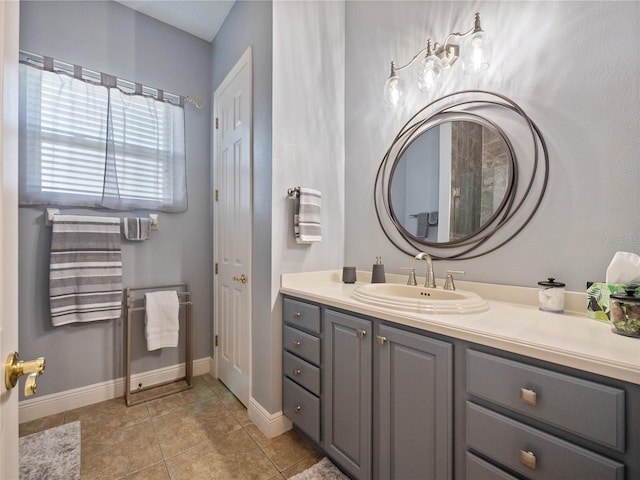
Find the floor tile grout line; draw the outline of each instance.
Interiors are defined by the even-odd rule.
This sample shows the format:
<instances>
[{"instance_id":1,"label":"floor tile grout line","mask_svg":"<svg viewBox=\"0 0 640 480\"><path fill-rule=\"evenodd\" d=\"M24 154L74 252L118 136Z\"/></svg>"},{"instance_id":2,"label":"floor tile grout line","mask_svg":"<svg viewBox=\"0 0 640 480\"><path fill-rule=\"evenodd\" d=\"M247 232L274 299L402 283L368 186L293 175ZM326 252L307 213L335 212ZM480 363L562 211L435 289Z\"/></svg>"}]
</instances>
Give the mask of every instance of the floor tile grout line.
<instances>
[{"instance_id":1,"label":"floor tile grout line","mask_svg":"<svg viewBox=\"0 0 640 480\"><path fill-rule=\"evenodd\" d=\"M238 408L239 401L235 395L218 379L211 377L211 380L206 378L201 379L205 388L209 392L204 399L201 392L174 407L171 403L168 407L169 412L174 408L185 405L192 406L214 400L222 407L223 412L230 413L239 427L218 436L220 440L231 433L242 429L258 449L268 460L275 472L271 478L285 478L284 470L291 468L311 456L311 454L305 455L290 465L280 469L276 463L277 452L273 452L276 457L272 457L269 453L251 433L249 429L257 428L251 419ZM139 418L135 414L133 423L115 428L113 432L140 425L150 420L155 441L160 449L160 459L142 468L129 472L117 478L122 479L134 475L145 470L162 464L167 478L171 480L171 475L168 465L168 461L201 446L201 442L184 451L168 457L162 448L156 422L162 415L152 415L151 400L145 400L144 405L144 410L140 412L140 416L145 418ZM63 411L60 420L64 425L73 418L70 414L74 409ZM94 417L105 412L99 410L93 411L89 410L83 413ZM82 444L83 436L81 436L81 458L83 453ZM243 404L243 412L247 411ZM118 416L118 411L112 413ZM77 418L77 420L82 422L82 418ZM108 411L112 406L108 406Z\"/></svg>"},{"instance_id":2,"label":"floor tile grout line","mask_svg":"<svg viewBox=\"0 0 640 480\"><path fill-rule=\"evenodd\" d=\"M278 467L274 461L271 457L262 447L259 443L247 429L246 427L250 425L253 425L253 423L245 425L241 425L245 432L258 448L265 456L271 463L274 467L276 471L276 472L281 473L280 469Z\"/></svg>"}]
</instances>

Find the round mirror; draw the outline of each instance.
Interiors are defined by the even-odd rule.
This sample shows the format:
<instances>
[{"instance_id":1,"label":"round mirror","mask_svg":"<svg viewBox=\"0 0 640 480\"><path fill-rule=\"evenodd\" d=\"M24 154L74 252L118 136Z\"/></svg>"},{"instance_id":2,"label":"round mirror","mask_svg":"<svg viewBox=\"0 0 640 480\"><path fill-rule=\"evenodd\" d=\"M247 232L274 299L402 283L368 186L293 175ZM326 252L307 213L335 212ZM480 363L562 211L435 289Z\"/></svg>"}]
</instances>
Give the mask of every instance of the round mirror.
<instances>
[{"instance_id":1,"label":"round mirror","mask_svg":"<svg viewBox=\"0 0 640 480\"><path fill-rule=\"evenodd\" d=\"M376 175L374 194L374 204L377 217L387 239L405 254L414 256L418 251L425 251L435 259L460 260L474 258L494 251L511 240L527 226L539 207L548 184L549 160L546 144L537 126L516 103L501 94L474 90L452 93L435 100L414 114L398 132L383 159Z\"/></svg>"},{"instance_id":2,"label":"round mirror","mask_svg":"<svg viewBox=\"0 0 640 480\"><path fill-rule=\"evenodd\" d=\"M491 224L504 206L512 187L514 160L508 145L500 131L490 124L472 117L468 119L447 121L431 126L412 136L404 149L398 154L392 167L389 186L390 211L400 229L413 240L427 244L453 244L475 235Z\"/></svg>"}]
</instances>

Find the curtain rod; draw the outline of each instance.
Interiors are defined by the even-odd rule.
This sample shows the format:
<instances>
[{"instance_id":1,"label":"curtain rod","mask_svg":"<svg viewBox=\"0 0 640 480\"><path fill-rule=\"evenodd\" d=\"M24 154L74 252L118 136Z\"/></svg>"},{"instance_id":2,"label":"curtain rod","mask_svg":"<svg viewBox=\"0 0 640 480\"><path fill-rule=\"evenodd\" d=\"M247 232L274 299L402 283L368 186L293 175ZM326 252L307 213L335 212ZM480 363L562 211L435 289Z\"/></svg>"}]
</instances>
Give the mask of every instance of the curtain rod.
<instances>
[{"instance_id":1,"label":"curtain rod","mask_svg":"<svg viewBox=\"0 0 640 480\"><path fill-rule=\"evenodd\" d=\"M183 106L185 102L193 104L197 109L202 109L205 104L205 100L199 96L184 96L165 91L161 89L145 85L84 67L42 55L20 50L20 63L44 70L68 75L79 80L102 85L106 87L115 87L126 93L146 96L150 96L159 100ZM127 85L134 87L127 89ZM179 101L172 101L173 98Z\"/></svg>"}]
</instances>

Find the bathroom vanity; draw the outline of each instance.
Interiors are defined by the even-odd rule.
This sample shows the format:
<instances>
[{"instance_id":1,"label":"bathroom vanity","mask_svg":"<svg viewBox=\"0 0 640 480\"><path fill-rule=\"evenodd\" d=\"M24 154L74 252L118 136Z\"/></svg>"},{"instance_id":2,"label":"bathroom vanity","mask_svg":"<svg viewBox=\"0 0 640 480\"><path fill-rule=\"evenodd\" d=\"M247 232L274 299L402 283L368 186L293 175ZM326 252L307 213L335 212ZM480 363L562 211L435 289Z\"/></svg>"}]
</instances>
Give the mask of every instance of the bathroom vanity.
<instances>
[{"instance_id":1,"label":"bathroom vanity","mask_svg":"<svg viewBox=\"0 0 640 480\"><path fill-rule=\"evenodd\" d=\"M463 314L431 314L398 311L357 301L351 294L363 284L341 284L339 271L283 275L283 413L351 477L361 479L492 480L496 479L625 480L640 478L640 341L610 333L609 325L577 315L542 312L535 306L535 289L531 289L531 304L514 304L491 299L513 297L500 291L501 286L478 286L478 292L490 304L487 312Z\"/></svg>"}]
</instances>

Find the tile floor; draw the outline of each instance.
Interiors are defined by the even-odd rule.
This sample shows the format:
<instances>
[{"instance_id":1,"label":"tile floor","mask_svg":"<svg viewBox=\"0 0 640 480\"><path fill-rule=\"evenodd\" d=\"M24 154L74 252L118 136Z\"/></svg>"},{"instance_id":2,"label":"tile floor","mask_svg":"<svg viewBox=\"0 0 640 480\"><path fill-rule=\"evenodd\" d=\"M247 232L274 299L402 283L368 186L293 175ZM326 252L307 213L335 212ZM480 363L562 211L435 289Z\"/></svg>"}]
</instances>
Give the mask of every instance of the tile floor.
<instances>
[{"instance_id":1,"label":"tile floor","mask_svg":"<svg viewBox=\"0 0 640 480\"><path fill-rule=\"evenodd\" d=\"M292 430L270 440L251 422L244 406L218 381L209 375L194 377L195 388L130 407L120 398L64 412L20 425L20 437L77 420L81 421L81 480L211 480L287 479L312 465L323 458Z\"/></svg>"}]
</instances>

